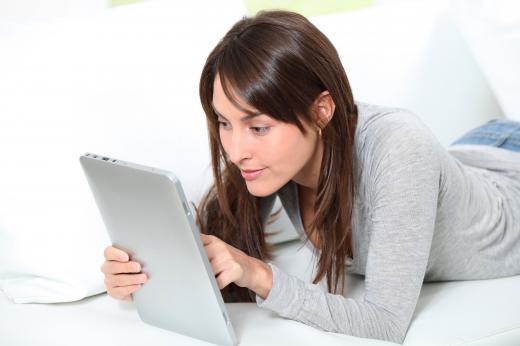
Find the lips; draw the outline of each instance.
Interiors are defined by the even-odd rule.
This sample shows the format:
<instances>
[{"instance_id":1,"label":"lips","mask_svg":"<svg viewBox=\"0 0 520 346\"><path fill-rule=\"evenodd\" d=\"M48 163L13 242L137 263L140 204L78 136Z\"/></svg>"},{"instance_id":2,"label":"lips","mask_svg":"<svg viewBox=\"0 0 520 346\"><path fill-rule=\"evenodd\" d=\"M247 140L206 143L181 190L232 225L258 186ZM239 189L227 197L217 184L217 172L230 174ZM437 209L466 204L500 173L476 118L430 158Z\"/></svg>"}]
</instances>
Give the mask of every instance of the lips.
<instances>
[{"instance_id":1,"label":"lips","mask_svg":"<svg viewBox=\"0 0 520 346\"><path fill-rule=\"evenodd\" d=\"M253 180L257 178L261 175L265 168L261 169L253 170L241 170L242 177L246 180L251 181L249 180Z\"/></svg>"}]
</instances>

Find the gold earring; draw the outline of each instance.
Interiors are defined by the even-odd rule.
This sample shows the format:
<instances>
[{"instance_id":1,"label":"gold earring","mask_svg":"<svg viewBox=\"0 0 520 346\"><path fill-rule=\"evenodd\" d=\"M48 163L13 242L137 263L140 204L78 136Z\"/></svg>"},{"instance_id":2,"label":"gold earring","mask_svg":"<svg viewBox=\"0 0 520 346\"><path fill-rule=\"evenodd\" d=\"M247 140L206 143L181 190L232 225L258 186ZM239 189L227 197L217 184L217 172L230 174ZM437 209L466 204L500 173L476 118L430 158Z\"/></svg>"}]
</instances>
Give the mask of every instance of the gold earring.
<instances>
[{"instance_id":1,"label":"gold earring","mask_svg":"<svg viewBox=\"0 0 520 346\"><path fill-rule=\"evenodd\" d=\"M321 137L322 135L322 131L321 127L318 126L317 129L319 130L317 131L319 136Z\"/></svg>"}]
</instances>

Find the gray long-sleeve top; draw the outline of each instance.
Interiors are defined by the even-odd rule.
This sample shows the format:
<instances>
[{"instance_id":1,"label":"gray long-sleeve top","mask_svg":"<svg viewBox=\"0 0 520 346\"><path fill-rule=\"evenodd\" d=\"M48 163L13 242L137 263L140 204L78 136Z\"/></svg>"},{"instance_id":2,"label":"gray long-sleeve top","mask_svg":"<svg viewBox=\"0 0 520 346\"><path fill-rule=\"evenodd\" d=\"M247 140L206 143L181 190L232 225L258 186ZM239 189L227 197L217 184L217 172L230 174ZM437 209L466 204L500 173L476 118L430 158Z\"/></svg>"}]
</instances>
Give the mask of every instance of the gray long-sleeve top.
<instances>
[{"instance_id":1,"label":"gray long-sleeve top","mask_svg":"<svg viewBox=\"0 0 520 346\"><path fill-rule=\"evenodd\" d=\"M271 310L282 316L328 331L362 337L380 339L399 343L403 342L417 302L423 281L467 280L493 278L520 274L520 153L484 145L456 145L446 149L436 139L430 129L413 114L403 109L381 107L357 102L359 115L355 138L354 158L357 162L356 185L358 190L353 209L353 258L346 258L345 272L365 275L365 293L362 300L327 293L322 286L303 281L282 271L273 264L273 286L265 300L256 295L257 306ZM299 209L297 185L292 180L276 193L262 200L264 218L270 213L277 194L292 223L302 239L306 239Z\"/></svg>"}]
</instances>

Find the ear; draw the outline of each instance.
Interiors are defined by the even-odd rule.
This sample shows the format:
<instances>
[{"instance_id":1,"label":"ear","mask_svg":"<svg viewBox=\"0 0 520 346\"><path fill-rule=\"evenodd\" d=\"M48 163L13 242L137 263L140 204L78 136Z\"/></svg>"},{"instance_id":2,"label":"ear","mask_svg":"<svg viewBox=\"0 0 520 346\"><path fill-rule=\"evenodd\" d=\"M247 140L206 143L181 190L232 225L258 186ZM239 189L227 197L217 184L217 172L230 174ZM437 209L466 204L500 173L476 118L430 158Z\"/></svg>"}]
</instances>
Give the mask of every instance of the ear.
<instances>
[{"instance_id":1,"label":"ear","mask_svg":"<svg viewBox=\"0 0 520 346\"><path fill-rule=\"evenodd\" d=\"M334 114L335 108L335 104L329 92L325 90L317 97L313 104L313 108L317 125L322 129L327 126L329 122Z\"/></svg>"}]
</instances>

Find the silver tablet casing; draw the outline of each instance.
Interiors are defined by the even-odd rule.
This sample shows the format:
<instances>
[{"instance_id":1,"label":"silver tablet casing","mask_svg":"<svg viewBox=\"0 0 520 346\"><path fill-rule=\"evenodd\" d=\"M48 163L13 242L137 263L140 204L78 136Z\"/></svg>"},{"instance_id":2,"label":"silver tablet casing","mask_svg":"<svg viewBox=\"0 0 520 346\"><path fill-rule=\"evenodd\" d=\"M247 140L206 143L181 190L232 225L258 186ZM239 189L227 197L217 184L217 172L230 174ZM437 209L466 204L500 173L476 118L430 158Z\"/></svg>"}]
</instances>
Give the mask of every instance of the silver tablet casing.
<instances>
[{"instance_id":1,"label":"silver tablet casing","mask_svg":"<svg viewBox=\"0 0 520 346\"><path fill-rule=\"evenodd\" d=\"M199 235L199 231L180 183L173 173L167 171L94 154L86 153L79 158L113 246L120 248L129 253L131 260L141 263L143 272L148 275L148 280L133 296L140 318L145 322L155 326L221 345L236 345L237 341L222 297Z\"/></svg>"}]
</instances>

